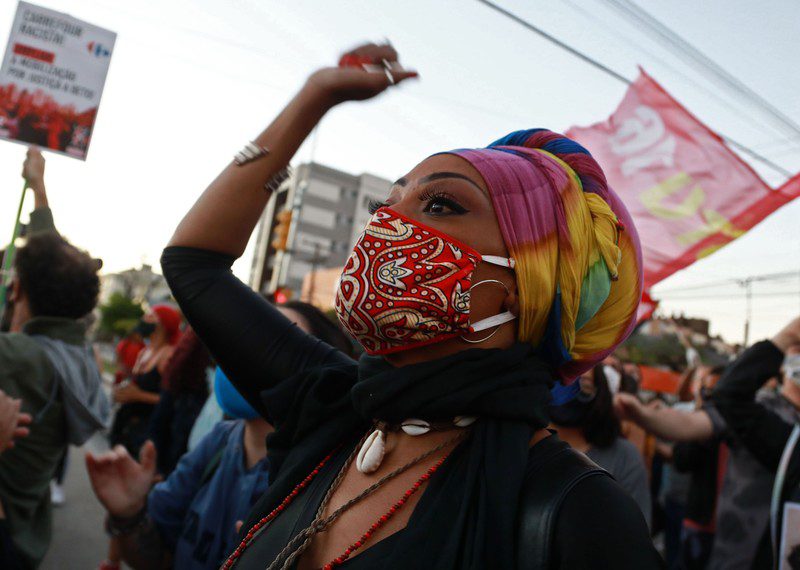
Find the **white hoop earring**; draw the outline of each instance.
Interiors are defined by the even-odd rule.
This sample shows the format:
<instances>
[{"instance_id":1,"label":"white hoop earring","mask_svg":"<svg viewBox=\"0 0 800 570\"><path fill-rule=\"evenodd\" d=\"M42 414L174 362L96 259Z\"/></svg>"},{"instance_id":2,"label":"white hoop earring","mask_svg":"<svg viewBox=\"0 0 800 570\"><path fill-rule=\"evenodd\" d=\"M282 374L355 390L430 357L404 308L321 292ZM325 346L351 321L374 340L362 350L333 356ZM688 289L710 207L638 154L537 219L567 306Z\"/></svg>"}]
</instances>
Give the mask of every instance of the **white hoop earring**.
<instances>
[{"instance_id":1,"label":"white hoop earring","mask_svg":"<svg viewBox=\"0 0 800 570\"><path fill-rule=\"evenodd\" d=\"M504 323L496 325L495 331L493 331L487 336L481 339L475 340L467 339L463 334L460 338L465 342L472 344L478 344L486 341L493 337L499 330L499 329Z\"/></svg>"}]
</instances>

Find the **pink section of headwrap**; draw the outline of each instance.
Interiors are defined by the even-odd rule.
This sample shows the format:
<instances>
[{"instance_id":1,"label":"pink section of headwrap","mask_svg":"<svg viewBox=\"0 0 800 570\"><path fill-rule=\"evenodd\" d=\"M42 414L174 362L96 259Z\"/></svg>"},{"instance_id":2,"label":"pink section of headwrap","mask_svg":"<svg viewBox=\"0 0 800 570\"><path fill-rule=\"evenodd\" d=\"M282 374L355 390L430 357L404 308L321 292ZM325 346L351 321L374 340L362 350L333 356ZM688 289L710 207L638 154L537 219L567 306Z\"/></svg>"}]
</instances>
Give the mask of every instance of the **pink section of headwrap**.
<instances>
[{"instance_id":1,"label":"pink section of headwrap","mask_svg":"<svg viewBox=\"0 0 800 570\"><path fill-rule=\"evenodd\" d=\"M524 291L527 287L529 301L526 309L534 320L542 316L542 310L548 315L547 329L529 338L549 354L562 380L568 383L612 352L631 332L636 323L636 307L641 294L641 251L634 224L625 206L607 186L601 169L589 153L551 153L535 147L495 146L483 149L464 149L450 152L465 159L480 173L488 187L502 235L511 255L518 258L518 267L528 267L517 279L521 305L526 301ZM620 268L620 281L611 283L614 292L605 300L601 299L603 310L580 332L563 320L559 285L560 265L571 263L581 277L589 274L584 248L588 242L575 242L579 234L593 240L592 225L594 221L583 201L587 193L593 193L603 199L622 226L618 242L624 262ZM562 136L546 131L534 134L545 142ZM563 341L569 330L574 331L574 345L568 348ZM576 234L575 227L585 228Z\"/></svg>"}]
</instances>

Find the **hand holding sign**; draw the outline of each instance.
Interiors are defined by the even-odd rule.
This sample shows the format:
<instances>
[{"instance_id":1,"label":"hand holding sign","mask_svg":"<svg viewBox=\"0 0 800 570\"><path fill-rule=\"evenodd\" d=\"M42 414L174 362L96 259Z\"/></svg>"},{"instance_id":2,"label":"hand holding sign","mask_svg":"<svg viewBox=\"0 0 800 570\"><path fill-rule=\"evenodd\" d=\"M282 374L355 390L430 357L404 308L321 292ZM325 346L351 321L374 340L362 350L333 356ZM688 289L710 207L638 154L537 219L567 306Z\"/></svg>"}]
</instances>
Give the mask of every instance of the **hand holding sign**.
<instances>
[{"instance_id":1,"label":"hand holding sign","mask_svg":"<svg viewBox=\"0 0 800 570\"><path fill-rule=\"evenodd\" d=\"M27 152L23 167L22 175L25 179L29 188L35 191L40 188L44 188L44 180L45 160L41 152L35 147L31 147Z\"/></svg>"}]
</instances>

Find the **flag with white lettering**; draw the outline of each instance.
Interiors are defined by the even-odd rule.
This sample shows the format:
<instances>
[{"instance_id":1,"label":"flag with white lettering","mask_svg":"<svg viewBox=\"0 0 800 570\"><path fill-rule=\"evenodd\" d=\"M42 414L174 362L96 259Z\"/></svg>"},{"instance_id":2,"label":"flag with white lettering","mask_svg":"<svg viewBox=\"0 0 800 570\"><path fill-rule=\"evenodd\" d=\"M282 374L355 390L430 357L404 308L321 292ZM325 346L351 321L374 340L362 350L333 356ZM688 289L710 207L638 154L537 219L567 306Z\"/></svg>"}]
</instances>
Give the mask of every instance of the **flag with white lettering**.
<instances>
[{"instance_id":1,"label":"flag with white lettering","mask_svg":"<svg viewBox=\"0 0 800 570\"><path fill-rule=\"evenodd\" d=\"M602 167L611 186L625 203L634 220L642 242L645 289L720 248L743 234L778 208L800 195L800 183L788 183L777 190L771 190L752 168L727 147L721 138L689 112L641 69L640 76L630 87L619 106L607 121L587 127L573 127L567 134L587 148Z\"/></svg>"},{"instance_id":2,"label":"flag with white lettering","mask_svg":"<svg viewBox=\"0 0 800 570\"><path fill-rule=\"evenodd\" d=\"M0 138L34 145L85 160L89 145L116 38L115 33L77 19L71 16L25 2L19 2L0 72Z\"/></svg>"}]
</instances>

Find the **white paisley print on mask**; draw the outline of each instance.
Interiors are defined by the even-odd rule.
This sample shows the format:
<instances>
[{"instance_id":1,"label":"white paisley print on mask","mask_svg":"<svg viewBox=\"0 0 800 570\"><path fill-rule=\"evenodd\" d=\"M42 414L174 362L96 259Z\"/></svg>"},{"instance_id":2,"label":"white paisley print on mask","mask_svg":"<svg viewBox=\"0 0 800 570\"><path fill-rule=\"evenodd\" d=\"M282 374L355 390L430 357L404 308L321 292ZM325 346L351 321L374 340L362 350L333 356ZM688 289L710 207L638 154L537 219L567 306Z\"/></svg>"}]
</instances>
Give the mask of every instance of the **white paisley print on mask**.
<instances>
[{"instance_id":1,"label":"white paisley print on mask","mask_svg":"<svg viewBox=\"0 0 800 570\"><path fill-rule=\"evenodd\" d=\"M481 258L479 253L448 236L404 217L388 208L382 208L372 217L357 243L343 271L336 294L335 309L343 325L362 345L369 354L384 354L423 345L453 337L469 330L470 289L473 271Z\"/></svg>"}]
</instances>

